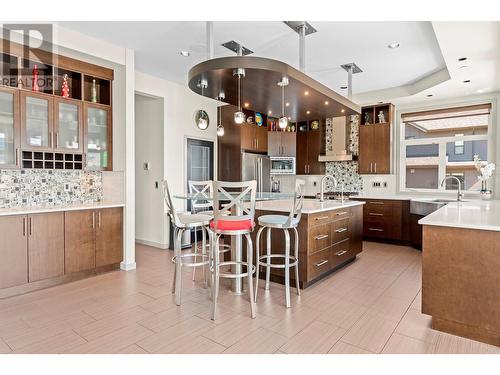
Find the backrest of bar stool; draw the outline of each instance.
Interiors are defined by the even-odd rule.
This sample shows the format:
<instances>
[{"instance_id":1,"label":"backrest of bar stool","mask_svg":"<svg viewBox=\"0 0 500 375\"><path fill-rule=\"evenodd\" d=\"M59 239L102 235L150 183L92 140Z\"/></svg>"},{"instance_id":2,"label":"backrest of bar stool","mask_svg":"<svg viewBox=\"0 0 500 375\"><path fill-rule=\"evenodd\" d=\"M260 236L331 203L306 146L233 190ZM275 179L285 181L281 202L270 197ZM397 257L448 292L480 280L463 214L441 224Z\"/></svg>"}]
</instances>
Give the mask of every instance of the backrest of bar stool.
<instances>
[{"instance_id":1,"label":"backrest of bar stool","mask_svg":"<svg viewBox=\"0 0 500 375\"><path fill-rule=\"evenodd\" d=\"M288 219L285 226L291 226L294 219L295 219L297 223L300 221L302 213L304 195L303 194L303 186L305 185L305 181L297 178L295 185L295 192L294 196L293 203Z\"/></svg>"},{"instance_id":2,"label":"backrest of bar stool","mask_svg":"<svg viewBox=\"0 0 500 375\"><path fill-rule=\"evenodd\" d=\"M240 221L249 220L253 225L255 212L255 205L257 182L253 180L251 181L238 182L216 181L213 182L213 201L214 223L214 227L218 229L218 220L229 221ZM238 216L232 214L231 210L233 207L237 207L241 209L242 214Z\"/></svg>"},{"instance_id":3,"label":"backrest of bar stool","mask_svg":"<svg viewBox=\"0 0 500 375\"><path fill-rule=\"evenodd\" d=\"M178 227L182 227L183 225L179 218L174 206L168 185L167 180L163 180L163 192L165 203L167 207L169 216L174 226Z\"/></svg>"},{"instance_id":4,"label":"backrest of bar stool","mask_svg":"<svg viewBox=\"0 0 500 375\"><path fill-rule=\"evenodd\" d=\"M212 210L212 204L208 198L211 197L213 190L213 181L206 180L204 181L197 181L191 180L188 181L189 193L199 195L200 199L192 200L191 202L192 212L195 213L202 211Z\"/></svg>"}]
</instances>

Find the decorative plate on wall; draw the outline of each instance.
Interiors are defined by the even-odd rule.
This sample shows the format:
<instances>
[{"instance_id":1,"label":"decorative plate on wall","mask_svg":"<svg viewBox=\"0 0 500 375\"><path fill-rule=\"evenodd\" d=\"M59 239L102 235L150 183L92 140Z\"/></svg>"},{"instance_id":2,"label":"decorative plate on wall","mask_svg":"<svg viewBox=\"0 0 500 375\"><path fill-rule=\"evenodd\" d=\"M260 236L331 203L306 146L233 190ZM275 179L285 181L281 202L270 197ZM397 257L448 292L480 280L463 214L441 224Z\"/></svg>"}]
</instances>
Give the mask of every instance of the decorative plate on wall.
<instances>
[{"instance_id":1,"label":"decorative plate on wall","mask_svg":"<svg viewBox=\"0 0 500 375\"><path fill-rule=\"evenodd\" d=\"M203 110L196 110L194 114L194 122L197 128L201 130L205 130L208 128L209 124L209 117L207 112Z\"/></svg>"},{"instance_id":2,"label":"decorative plate on wall","mask_svg":"<svg viewBox=\"0 0 500 375\"><path fill-rule=\"evenodd\" d=\"M255 121L258 126L262 126L263 124L263 119L262 115L258 112L256 112L255 115Z\"/></svg>"},{"instance_id":3,"label":"decorative plate on wall","mask_svg":"<svg viewBox=\"0 0 500 375\"><path fill-rule=\"evenodd\" d=\"M315 120L310 123L310 129L313 130L318 130L319 128L319 121Z\"/></svg>"}]
</instances>

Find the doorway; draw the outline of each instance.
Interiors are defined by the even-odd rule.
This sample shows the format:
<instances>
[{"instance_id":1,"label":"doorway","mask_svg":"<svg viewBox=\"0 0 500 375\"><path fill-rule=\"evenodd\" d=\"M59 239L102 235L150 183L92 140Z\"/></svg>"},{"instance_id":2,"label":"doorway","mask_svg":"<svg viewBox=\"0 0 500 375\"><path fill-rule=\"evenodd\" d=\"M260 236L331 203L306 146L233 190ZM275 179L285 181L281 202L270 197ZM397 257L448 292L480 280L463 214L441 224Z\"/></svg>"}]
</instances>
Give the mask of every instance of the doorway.
<instances>
[{"instance_id":1,"label":"doorway","mask_svg":"<svg viewBox=\"0 0 500 375\"><path fill-rule=\"evenodd\" d=\"M186 189L189 191L188 181L193 180L195 181L214 180L214 141L190 138L187 138L186 145ZM189 200L187 210L191 212L191 203Z\"/></svg>"}]
</instances>

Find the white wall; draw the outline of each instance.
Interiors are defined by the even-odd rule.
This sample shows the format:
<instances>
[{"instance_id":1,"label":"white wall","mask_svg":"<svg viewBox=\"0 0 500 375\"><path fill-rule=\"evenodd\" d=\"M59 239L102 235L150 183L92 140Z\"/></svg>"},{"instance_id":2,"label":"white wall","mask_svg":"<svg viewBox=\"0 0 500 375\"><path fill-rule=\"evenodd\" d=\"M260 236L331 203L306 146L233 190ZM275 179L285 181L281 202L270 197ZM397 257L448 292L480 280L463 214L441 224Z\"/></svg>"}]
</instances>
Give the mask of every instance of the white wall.
<instances>
[{"instance_id":1,"label":"white wall","mask_svg":"<svg viewBox=\"0 0 500 375\"><path fill-rule=\"evenodd\" d=\"M142 243L162 248L166 247L165 230L165 216L162 201L162 192L161 183L163 179L164 167L164 146L163 142L164 108L164 99L135 94L135 175L136 197L136 215L135 219L136 235L136 240ZM145 171L144 166L145 162L149 163L149 169ZM156 182L159 184L157 189Z\"/></svg>"},{"instance_id":2,"label":"white wall","mask_svg":"<svg viewBox=\"0 0 500 375\"><path fill-rule=\"evenodd\" d=\"M170 188L173 194L183 193L187 191L186 182L186 138L190 137L194 138L210 140L214 142L215 161L214 170L216 176L217 137L216 133L217 107L217 101L203 97L193 92L185 85L181 85L142 73L136 71L135 78L136 93L149 95L163 99L163 129L164 159L163 178L167 179ZM204 109L209 114L210 122L209 128L204 131L198 130L193 121L194 112L199 109ZM185 201L175 199L174 203L179 210L185 210ZM163 238L167 241L168 237L168 220L164 228ZM141 240L149 241L148 237Z\"/></svg>"}]
</instances>

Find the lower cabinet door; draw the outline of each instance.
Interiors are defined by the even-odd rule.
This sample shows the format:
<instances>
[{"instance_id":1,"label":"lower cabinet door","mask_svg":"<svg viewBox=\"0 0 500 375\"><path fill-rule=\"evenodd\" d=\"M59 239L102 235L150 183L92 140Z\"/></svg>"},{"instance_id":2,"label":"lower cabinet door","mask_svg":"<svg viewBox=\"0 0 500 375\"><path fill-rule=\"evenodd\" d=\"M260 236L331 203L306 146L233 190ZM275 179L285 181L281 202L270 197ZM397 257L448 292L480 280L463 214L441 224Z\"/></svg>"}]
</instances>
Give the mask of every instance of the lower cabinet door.
<instances>
[{"instance_id":1,"label":"lower cabinet door","mask_svg":"<svg viewBox=\"0 0 500 375\"><path fill-rule=\"evenodd\" d=\"M76 210L74 211L65 211L65 273L67 274L87 270L94 269L96 262L95 242L96 210Z\"/></svg>"},{"instance_id":2,"label":"lower cabinet door","mask_svg":"<svg viewBox=\"0 0 500 375\"><path fill-rule=\"evenodd\" d=\"M123 257L123 208L108 208L99 210L96 213L97 217L96 238L96 267L118 263L122 261Z\"/></svg>"},{"instance_id":3,"label":"lower cabinet door","mask_svg":"<svg viewBox=\"0 0 500 375\"><path fill-rule=\"evenodd\" d=\"M28 216L28 246L29 268L29 282L31 282L64 275L64 212L55 212L53 213L36 214Z\"/></svg>"},{"instance_id":4,"label":"lower cabinet door","mask_svg":"<svg viewBox=\"0 0 500 375\"><path fill-rule=\"evenodd\" d=\"M0 217L0 254L1 258L0 267L0 289L28 283L28 268L27 245L27 219L25 215L18 215L14 216L8 216Z\"/></svg>"}]
</instances>

